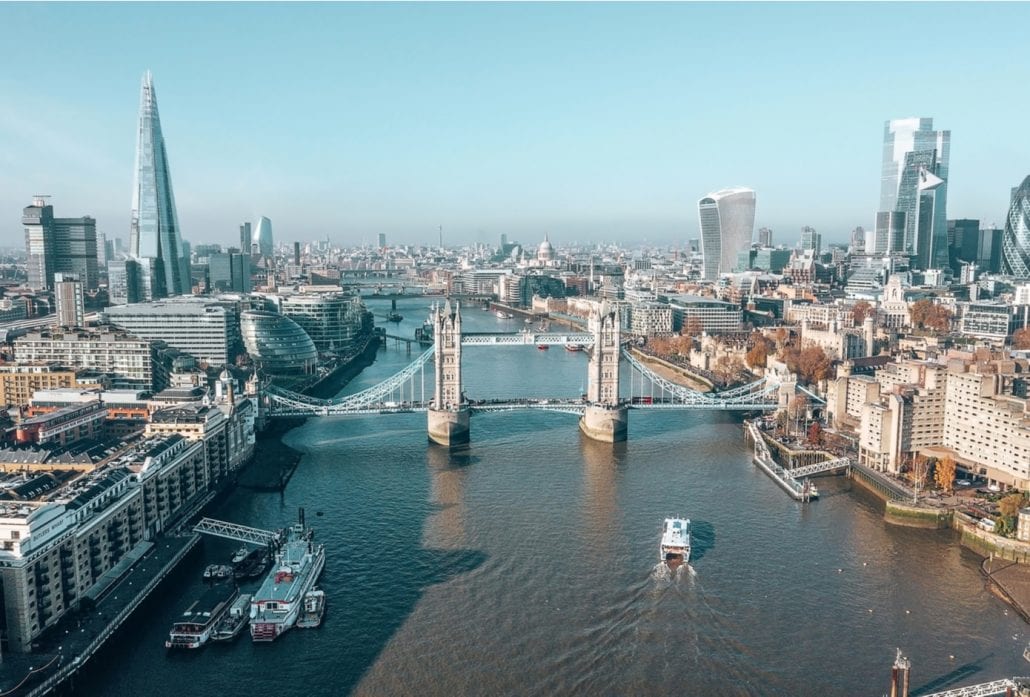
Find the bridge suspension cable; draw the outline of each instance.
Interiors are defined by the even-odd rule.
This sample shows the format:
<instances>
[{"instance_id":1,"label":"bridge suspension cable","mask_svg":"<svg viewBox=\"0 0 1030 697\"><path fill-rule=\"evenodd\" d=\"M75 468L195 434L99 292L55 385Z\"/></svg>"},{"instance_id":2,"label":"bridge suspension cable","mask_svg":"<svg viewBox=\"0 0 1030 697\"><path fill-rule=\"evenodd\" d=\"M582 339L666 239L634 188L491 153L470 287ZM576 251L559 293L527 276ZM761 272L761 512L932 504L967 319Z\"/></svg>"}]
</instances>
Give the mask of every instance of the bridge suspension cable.
<instances>
[{"instance_id":1,"label":"bridge suspension cable","mask_svg":"<svg viewBox=\"0 0 1030 697\"><path fill-rule=\"evenodd\" d=\"M713 394L706 394L672 382L654 372L635 357L630 351L623 349L622 355L633 368L652 383L652 406L687 406L695 408L724 409L730 408L747 409L771 409L777 406L776 397L770 397L780 386L766 378L736 388ZM656 385L661 393L656 403L653 392Z\"/></svg>"}]
</instances>

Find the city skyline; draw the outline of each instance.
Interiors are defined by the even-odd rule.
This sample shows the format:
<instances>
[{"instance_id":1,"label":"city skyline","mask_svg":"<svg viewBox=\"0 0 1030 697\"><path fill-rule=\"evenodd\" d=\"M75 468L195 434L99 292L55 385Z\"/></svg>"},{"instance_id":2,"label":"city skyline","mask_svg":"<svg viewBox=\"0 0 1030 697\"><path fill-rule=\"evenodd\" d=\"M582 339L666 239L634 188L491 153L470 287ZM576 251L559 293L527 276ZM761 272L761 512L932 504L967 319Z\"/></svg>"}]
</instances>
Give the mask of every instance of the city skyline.
<instances>
[{"instance_id":1,"label":"city skyline","mask_svg":"<svg viewBox=\"0 0 1030 697\"><path fill-rule=\"evenodd\" d=\"M344 245L373 244L381 232L394 244L434 244L441 225L445 244L494 243L504 234L528 244L548 234L558 244L593 241L640 241L682 245L699 235L695 202L708 191L745 185L758 193L755 227L771 227L778 242L791 244L809 224L829 243L846 241L855 225L875 229L884 120L932 117L955 136L948 181L948 216L1003 225L1010 190L1030 171L1030 145L1008 138L984 106L1003 93L1014 116L1025 97L1008 89L1021 66L1016 32L1030 12L1022 5L553 5L351 5L54 6L17 5L0 8L14 63L0 81L0 200L8 214L0 218L0 245L18 247L23 233L17 213L34 194L50 194L56 206L96 218L98 232L128 240L133 140L127 135L135 116L139 75L150 69L162 86L163 126L175 172L182 239L234 244L240 222L268 215L282 240L325 238ZM992 53L938 54L935 71L949 80L925 80L921 49L902 40L923 22L931 6L945 39L992 43ZM265 34L306 48L292 57L255 50L253 37ZM30 49L34 27L44 24L56 50L43 56ZM175 49L186 24L200 35L189 57ZM74 49L83 29L108 51L82 54ZM865 49L871 35L890 50ZM782 47L804 40L799 57ZM734 27L708 35L697 26Z\"/></svg>"}]
</instances>

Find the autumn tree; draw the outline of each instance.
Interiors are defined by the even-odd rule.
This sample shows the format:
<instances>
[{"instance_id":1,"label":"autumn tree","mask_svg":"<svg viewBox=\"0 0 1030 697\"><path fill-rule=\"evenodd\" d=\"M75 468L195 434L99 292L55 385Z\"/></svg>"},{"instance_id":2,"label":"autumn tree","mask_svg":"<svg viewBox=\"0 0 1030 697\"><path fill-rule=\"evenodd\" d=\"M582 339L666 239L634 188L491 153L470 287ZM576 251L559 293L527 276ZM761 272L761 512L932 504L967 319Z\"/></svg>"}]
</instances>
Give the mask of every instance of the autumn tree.
<instances>
[{"instance_id":1,"label":"autumn tree","mask_svg":"<svg viewBox=\"0 0 1030 697\"><path fill-rule=\"evenodd\" d=\"M810 444L818 446L822 444L822 426L816 421L809 426L807 433L807 439Z\"/></svg>"},{"instance_id":2,"label":"autumn tree","mask_svg":"<svg viewBox=\"0 0 1030 697\"><path fill-rule=\"evenodd\" d=\"M1012 335L1012 347L1015 349L1030 349L1030 327L1025 327L1018 330Z\"/></svg>"},{"instance_id":3,"label":"autumn tree","mask_svg":"<svg viewBox=\"0 0 1030 697\"><path fill-rule=\"evenodd\" d=\"M954 483L956 471L956 464L953 458L946 456L938 461L935 468L934 479L938 487L947 492L952 492Z\"/></svg>"},{"instance_id":4,"label":"autumn tree","mask_svg":"<svg viewBox=\"0 0 1030 697\"><path fill-rule=\"evenodd\" d=\"M861 326L865 319L873 313L873 308L868 302L863 300L858 302L852 308L852 310L855 326Z\"/></svg>"},{"instance_id":5,"label":"autumn tree","mask_svg":"<svg viewBox=\"0 0 1030 697\"><path fill-rule=\"evenodd\" d=\"M791 373L799 373L800 355L801 351L798 347L792 344L787 344L782 347L779 354L779 358L786 366Z\"/></svg>"},{"instance_id":6,"label":"autumn tree","mask_svg":"<svg viewBox=\"0 0 1030 697\"><path fill-rule=\"evenodd\" d=\"M945 332L950 329L953 313L947 308L941 305L933 305L925 322L925 327L941 332Z\"/></svg>"},{"instance_id":7,"label":"autumn tree","mask_svg":"<svg viewBox=\"0 0 1030 697\"><path fill-rule=\"evenodd\" d=\"M807 397L801 393L791 398L788 403L787 412L790 422L796 424L793 431L796 435L800 430L797 424L803 419L807 418L807 412L809 401Z\"/></svg>"},{"instance_id":8,"label":"autumn tree","mask_svg":"<svg viewBox=\"0 0 1030 697\"><path fill-rule=\"evenodd\" d=\"M767 344L763 341L755 344L747 353L745 359L748 366L752 368L763 368L767 365L768 349Z\"/></svg>"},{"instance_id":9,"label":"autumn tree","mask_svg":"<svg viewBox=\"0 0 1030 697\"><path fill-rule=\"evenodd\" d=\"M913 326L920 329L925 327L931 311L933 307L932 301L924 298L913 303L909 308L910 319Z\"/></svg>"},{"instance_id":10,"label":"autumn tree","mask_svg":"<svg viewBox=\"0 0 1030 697\"><path fill-rule=\"evenodd\" d=\"M1022 493L1016 493L1002 498L998 503L998 509L1001 516L1007 518L1016 518L1020 510L1025 504L1025 500Z\"/></svg>"},{"instance_id":11,"label":"autumn tree","mask_svg":"<svg viewBox=\"0 0 1030 697\"><path fill-rule=\"evenodd\" d=\"M816 383L826 379L829 375L832 361L821 347L813 345L800 351L798 361L798 374L805 383Z\"/></svg>"}]
</instances>

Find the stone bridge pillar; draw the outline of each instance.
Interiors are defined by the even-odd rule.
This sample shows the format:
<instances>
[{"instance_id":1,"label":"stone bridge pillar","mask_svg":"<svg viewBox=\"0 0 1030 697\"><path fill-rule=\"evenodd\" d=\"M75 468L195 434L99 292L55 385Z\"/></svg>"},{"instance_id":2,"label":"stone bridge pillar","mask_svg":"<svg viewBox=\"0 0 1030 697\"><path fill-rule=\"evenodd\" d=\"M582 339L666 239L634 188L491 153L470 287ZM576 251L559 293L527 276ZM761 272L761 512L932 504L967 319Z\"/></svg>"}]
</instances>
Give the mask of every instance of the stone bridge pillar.
<instances>
[{"instance_id":1,"label":"stone bridge pillar","mask_svg":"<svg viewBox=\"0 0 1030 697\"><path fill-rule=\"evenodd\" d=\"M607 302L602 302L591 310L588 320L589 331L595 336L588 368L587 408L579 423L581 431L589 438L605 442L617 442L626 440L628 425L628 409L620 402L619 387L621 356L621 328L618 308L609 306Z\"/></svg>"},{"instance_id":2,"label":"stone bridge pillar","mask_svg":"<svg viewBox=\"0 0 1030 697\"><path fill-rule=\"evenodd\" d=\"M456 303L453 312L448 299L442 309L435 309L432 315L435 341L434 352L435 389L433 402L427 412L428 439L445 446L468 444L470 432L470 414L464 399L461 376L461 326L460 303Z\"/></svg>"}]
</instances>

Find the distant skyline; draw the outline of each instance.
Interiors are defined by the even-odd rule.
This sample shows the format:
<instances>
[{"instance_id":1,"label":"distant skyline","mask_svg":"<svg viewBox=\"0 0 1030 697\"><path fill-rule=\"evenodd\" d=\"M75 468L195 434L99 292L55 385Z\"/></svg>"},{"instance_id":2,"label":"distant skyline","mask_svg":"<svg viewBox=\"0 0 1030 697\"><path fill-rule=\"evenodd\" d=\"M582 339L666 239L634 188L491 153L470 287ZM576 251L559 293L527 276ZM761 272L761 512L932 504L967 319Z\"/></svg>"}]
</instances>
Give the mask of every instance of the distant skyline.
<instances>
[{"instance_id":1,"label":"distant skyline","mask_svg":"<svg viewBox=\"0 0 1030 697\"><path fill-rule=\"evenodd\" d=\"M1011 191L1030 173L1030 139L1019 137L1027 104L1023 29L1030 19L1027 3L816 4L812 3L326 4L72 4L0 4L0 37L5 47L5 70L0 73L0 246L22 246L21 210L38 194L49 194L58 217L92 215L106 237L128 240L139 84L146 69L154 74L183 240L237 245L240 221L270 217L277 242L326 238L343 245L373 244L382 232L390 244L435 243L442 224L445 245L512 240L534 245L547 234L555 245L592 241L679 244L698 237L697 200L711 191L744 185L757 191L755 227L772 227L776 244L794 244L806 224L817 228L827 243L846 242L855 225L873 229L879 198L883 124L888 118L927 117L952 134L947 215L1003 225Z\"/></svg>"}]
</instances>

